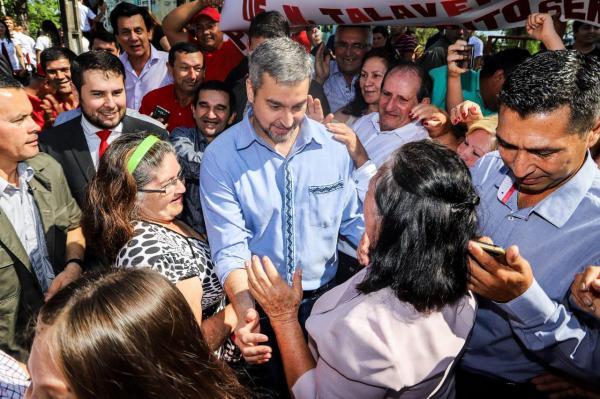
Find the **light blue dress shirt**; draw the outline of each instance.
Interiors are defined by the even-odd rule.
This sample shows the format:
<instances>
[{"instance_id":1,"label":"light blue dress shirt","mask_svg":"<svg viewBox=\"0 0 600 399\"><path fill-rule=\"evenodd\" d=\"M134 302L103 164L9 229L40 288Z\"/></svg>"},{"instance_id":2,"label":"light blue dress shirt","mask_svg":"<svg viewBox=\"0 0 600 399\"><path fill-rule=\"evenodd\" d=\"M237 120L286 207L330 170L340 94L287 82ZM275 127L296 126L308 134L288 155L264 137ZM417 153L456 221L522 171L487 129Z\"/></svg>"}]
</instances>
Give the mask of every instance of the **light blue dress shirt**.
<instances>
[{"instance_id":1,"label":"light blue dress shirt","mask_svg":"<svg viewBox=\"0 0 600 399\"><path fill-rule=\"evenodd\" d=\"M337 243L339 234L356 246L364 230L362 208L351 175L353 164L344 145L335 141L322 125L304 117L296 140L287 158L278 154L256 133L249 120L250 113L242 121L225 131L206 148L200 171L200 194L213 260L222 285L232 270L242 268L252 254L269 256L281 275L290 282L296 268L303 268L303 290L314 290L334 279L337 268Z\"/></svg>"},{"instance_id":2,"label":"light blue dress shirt","mask_svg":"<svg viewBox=\"0 0 600 399\"><path fill-rule=\"evenodd\" d=\"M330 63L330 74L328 78L324 83L323 88L326 96L329 103L331 112L334 113L354 100L355 96L355 84L359 76L358 74L354 76L350 85L347 82L344 76L339 69L336 61L333 59Z\"/></svg>"},{"instance_id":3,"label":"light blue dress shirt","mask_svg":"<svg viewBox=\"0 0 600 399\"><path fill-rule=\"evenodd\" d=\"M484 157L472 169L473 180L481 198L481 204L478 209L482 234L491 237L494 243L503 247L518 245L522 255L531 265L535 279L531 287L519 297L507 303L496 303L480 298L475 325L462 364L464 368L474 372L496 376L516 382L524 382L542 373L550 366L582 378L598 378L600 371L599 325L582 323L584 316L574 314L568 303L569 288L576 274L589 265L600 263L600 172L589 154L583 166L571 179L550 195L533 207L520 209L517 205L517 190L503 203L513 184L513 177L496 151Z\"/></svg>"}]
</instances>

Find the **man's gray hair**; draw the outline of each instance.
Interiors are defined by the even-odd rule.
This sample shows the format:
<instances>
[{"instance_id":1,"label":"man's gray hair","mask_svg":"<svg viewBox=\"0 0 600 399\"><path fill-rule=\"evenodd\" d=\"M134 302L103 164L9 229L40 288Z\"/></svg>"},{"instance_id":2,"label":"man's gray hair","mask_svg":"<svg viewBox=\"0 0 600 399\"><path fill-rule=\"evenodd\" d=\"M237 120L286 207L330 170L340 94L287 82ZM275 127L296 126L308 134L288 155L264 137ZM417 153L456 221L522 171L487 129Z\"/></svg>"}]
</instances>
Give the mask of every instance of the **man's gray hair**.
<instances>
[{"instance_id":1,"label":"man's gray hair","mask_svg":"<svg viewBox=\"0 0 600 399\"><path fill-rule=\"evenodd\" d=\"M252 53L249 58L249 78L255 91L262 86L262 75L266 73L280 84L292 86L312 77L313 73L313 64L310 56L303 46L286 37L280 37L268 39L259 45Z\"/></svg>"}]
</instances>

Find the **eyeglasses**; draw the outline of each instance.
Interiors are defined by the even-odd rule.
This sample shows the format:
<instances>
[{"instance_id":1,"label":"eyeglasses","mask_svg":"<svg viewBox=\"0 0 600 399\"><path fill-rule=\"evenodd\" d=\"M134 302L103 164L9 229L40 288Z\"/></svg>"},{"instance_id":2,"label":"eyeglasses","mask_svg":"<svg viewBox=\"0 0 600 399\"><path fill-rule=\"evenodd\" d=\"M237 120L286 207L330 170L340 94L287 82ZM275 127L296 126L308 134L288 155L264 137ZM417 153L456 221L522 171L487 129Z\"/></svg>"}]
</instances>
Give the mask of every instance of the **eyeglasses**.
<instances>
[{"instance_id":1,"label":"eyeglasses","mask_svg":"<svg viewBox=\"0 0 600 399\"><path fill-rule=\"evenodd\" d=\"M335 42L334 44L335 48L341 49L342 50L346 50L349 48L354 51L361 51L367 47L367 44L361 43L351 43L339 42Z\"/></svg>"},{"instance_id":2,"label":"eyeglasses","mask_svg":"<svg viewBox=\"0 0 600 399\"><path fill-rule=\"evenodd\" d=\"M174 178L169 180L165 185L158 189L138 189L137 192L152 193L159 193L165 195L170 195L174 194L176 186L177 186L178 182L184 182L183 170L181 170L178 175Z\"/></svg>"}]
</instances>

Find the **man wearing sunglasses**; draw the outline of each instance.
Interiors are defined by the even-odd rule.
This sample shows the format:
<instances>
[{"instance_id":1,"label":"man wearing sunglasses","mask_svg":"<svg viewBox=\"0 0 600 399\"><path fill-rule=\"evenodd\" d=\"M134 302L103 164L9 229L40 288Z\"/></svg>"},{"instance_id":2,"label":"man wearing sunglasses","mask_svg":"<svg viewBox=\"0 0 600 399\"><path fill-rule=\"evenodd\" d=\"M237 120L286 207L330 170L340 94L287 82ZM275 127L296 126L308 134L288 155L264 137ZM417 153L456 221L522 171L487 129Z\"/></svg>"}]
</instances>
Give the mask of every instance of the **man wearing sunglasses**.
<instances>
[{"instance_id":1,"label":"man wearing sunglasses","mask_svg":"<svg viewBox=\"0 0 600 399\"><path fill-rule=\"evenodd\" d=\"M322 84L332 113L334 113L352 101L355 96L355 86L365 55L370 48L372 39L371 31L369 26L352 26L340 25L335 34L333 59L323 43L317 52L315 63L315 80Z\"/></svg>"}]
</instances>

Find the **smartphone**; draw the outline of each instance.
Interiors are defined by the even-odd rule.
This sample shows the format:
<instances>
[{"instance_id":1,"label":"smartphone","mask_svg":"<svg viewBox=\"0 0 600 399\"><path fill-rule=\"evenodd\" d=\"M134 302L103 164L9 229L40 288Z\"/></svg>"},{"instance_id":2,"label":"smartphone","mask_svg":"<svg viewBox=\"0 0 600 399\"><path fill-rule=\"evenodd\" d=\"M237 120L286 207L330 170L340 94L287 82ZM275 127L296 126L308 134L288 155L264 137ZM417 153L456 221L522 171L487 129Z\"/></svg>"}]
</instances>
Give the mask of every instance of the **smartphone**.
<instances>
[{"instance_id":1,"label":"smartphone","mask_svg":"<svg viewBox=\"0 0 600 399\"><path fill-rule=\"evenodd\" d=\"M151 117L162 122L163 124L167 124L170 115L169 111L162 107L157 105L151 115Z\"/></svg>"},{"instance_id":2,"label":"smartphone","mask_svg":"<svg viewBox=\"0 0 600 399\"><path fill-rule=\"evenodd\" d=\"M463 60L457 61L457 65L461 68L466 69L474 69L474 64L475 60L474 53L474 46L472 45L465 45L464 50L457 52L462 55L464 56Z\"/></svg>"},{"instance_id":3,"label":"smartphone","mask_svg":"<svg viewBox=\"0 0 600 399\"><path fill-rule=\"evenodd\" d=\"M494 245L478 241L474 241L474 243L480 247L482 249L489 254L494 257L503 257L507 254L506 253L505 249L499 246Z\"/></svg>"}]
</instances>

